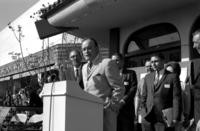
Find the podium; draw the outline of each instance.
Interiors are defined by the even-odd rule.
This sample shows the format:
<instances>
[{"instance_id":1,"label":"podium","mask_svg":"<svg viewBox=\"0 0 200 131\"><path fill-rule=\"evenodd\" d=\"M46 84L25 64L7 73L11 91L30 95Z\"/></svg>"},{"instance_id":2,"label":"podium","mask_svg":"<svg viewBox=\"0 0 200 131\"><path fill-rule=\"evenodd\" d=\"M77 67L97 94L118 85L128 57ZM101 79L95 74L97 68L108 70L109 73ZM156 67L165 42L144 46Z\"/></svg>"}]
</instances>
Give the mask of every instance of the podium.
<instances>
[{"instance_id":1,"label":"podium","mask_svg":"<svg viewBox=\"0 0 200 131\"><path fill-rule=\"evenodd\" d=\"M45 84L44 86L41 94L43 98L43 131L103 131L103 101L99 98L92 95L82 90L79 86L75 81L59 81L61 82L49 83Z\"/></svg>"}]
</instances>

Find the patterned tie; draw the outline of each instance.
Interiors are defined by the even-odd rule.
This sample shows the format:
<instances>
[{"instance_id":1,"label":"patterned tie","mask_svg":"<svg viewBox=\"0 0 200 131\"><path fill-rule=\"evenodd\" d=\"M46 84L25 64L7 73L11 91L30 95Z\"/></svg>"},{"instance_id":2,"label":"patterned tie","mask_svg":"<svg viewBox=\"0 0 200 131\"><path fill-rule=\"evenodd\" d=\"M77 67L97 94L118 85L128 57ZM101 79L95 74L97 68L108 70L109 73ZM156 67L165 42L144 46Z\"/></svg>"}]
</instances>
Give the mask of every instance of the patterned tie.
<instances>
[{"instance_id":1,"label":"patterned tie","mask_svg":"<svg viewBox=\"0 0 200 131\"><path fill-rule=\"evenodd\" d=\"M89 62L87 68L87 73L88 77L91 71L92 66L92 62Z\"/></svg>"}]
</instances>

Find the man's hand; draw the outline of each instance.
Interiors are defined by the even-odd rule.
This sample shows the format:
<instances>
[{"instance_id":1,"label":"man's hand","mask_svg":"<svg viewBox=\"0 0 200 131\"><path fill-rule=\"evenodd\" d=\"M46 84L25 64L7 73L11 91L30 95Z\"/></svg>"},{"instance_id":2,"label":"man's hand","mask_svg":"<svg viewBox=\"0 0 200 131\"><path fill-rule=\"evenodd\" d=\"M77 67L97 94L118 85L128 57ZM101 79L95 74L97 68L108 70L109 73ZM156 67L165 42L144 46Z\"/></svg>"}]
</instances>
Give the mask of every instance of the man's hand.
<instances>
[{"instance_id":1,"label":"man's hand","mask_svg":"<svg viewBox=\"0 0 200 131\"><path fill-rule=\"evenodd\" d=\"M120 108L121 107L119 102L117 103L118 102L113 102L111 99L107 98L106 99L104 103L104 109L111 108L111 110L118 113Z\"/></svg>"},{"instance_id":2,"label":"man's hand","mask_svg":"<svg viewBox=\"0 0 200 131\"><path fill-rule=\"evenodd\" d=\"M119 100L120 108L126 103L124 99L122 99L120 101Z\"/></svg>"}]
</instances>

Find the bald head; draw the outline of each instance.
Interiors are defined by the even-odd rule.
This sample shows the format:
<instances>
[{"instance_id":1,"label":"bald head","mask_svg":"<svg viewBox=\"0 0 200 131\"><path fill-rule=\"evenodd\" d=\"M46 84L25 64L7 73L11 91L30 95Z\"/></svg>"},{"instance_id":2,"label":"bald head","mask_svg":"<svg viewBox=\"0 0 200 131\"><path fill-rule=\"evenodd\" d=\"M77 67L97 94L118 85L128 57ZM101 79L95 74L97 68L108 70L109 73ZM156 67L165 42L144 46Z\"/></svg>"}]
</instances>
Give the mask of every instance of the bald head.
<instances>
[{"instance_id":1,"label":"bald head","mask_svg":"<svg viewBox=\"0 0 200 131\"><path fill-rule=\"evenodd\" d=\"M84 57L86 61L92 61L96 58L99 53L99 48L97 43L96 40L95 40L91 38L83 40L82 45L82 51L83 57Z\"/></svg>"}]
</instances>

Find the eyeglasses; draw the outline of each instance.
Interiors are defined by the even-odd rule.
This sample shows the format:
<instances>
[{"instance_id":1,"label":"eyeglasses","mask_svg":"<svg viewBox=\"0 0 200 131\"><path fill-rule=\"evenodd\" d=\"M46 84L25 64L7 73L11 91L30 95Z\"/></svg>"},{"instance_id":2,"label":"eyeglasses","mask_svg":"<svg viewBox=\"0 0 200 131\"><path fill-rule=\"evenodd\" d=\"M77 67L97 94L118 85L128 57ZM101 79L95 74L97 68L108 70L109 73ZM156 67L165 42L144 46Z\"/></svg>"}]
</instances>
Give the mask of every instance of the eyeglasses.
<instances>
[{"instance_id":1,"label":"eyeglasses","mask_svg":"<svg viewBox=\"0 0 200 131\"><path fill-rule=\"evenodd\" d=\"M151 61L151 63L155 63L160 61L158 60L155 60Z\"/></svg>"}]
</instances>

